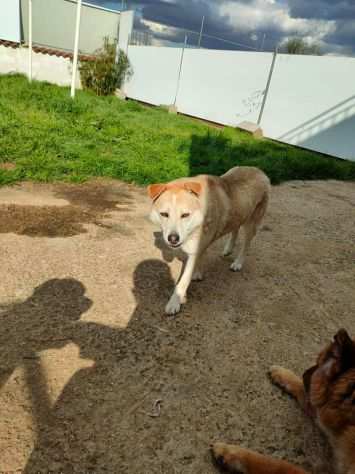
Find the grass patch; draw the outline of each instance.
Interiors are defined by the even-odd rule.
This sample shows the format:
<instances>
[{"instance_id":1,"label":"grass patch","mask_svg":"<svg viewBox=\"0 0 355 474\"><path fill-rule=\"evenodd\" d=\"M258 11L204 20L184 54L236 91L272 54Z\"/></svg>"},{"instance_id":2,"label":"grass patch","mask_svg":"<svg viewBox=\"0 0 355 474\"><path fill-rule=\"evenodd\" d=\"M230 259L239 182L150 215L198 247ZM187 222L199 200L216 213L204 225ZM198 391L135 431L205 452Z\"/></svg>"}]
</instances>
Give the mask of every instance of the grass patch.
<instances>
[{"instance_id":1,"label":"grass patch","mask_svg":"<svg viewBox=\"0 0 355 474\"><path fill-rule=\"evenodd\" d=\"M355 180L355 163L339 160L267 140L255 140L247 134L230 128L214 129L187 117L170 115L160 108L149 108L132 101L121 101L114 97L97 97L89 92L79 91L74 102L69 96L69 90L42 82L29 83L24 76L8 75L0 78L0 163L11 163L17 166L0 166L0 184L7 184L26 179L40 181L63 180L81 182L91 177L103 176L141 184L163 181L200 173L221 174L233 166L240 165L252 165L263 169L275 184L292 179L332 179Z\"/></svg>"}]
</instances>

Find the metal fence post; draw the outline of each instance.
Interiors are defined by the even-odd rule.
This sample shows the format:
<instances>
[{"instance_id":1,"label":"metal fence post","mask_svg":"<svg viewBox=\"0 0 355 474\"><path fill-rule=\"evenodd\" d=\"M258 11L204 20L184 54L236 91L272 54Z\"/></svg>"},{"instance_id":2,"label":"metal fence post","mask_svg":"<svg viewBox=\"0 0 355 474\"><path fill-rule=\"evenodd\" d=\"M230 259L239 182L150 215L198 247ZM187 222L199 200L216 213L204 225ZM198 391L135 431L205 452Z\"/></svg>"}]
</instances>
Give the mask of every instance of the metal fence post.
<instances>
[{"instance_id":1,"label":"metal fence post","mask_svg":"<svg viewBox=\"0 0 355 474\"><path fill-rule=\"evenodd\" d=\"M260 51L263 51L264 50L264 46L266 38L266 34L264 32L263 38L261 44Z\"/></svg>"},{"instance_id":2,"label":"metal fence post","mask_svg":"<svg viewBox=\"0 0 355 474\"><path fill-rule=\"evenodd\" d=\"M264 94L262 103L259 116L257 123L258 126L259 124L260 126L263 115L267 99L269 92L271 82L274 70L276 60L278 52L278 47L276 47L275 52L274 50L272 62L270 70L266 87Z\"/></svg>"},{"instance_id":3,"label":"metal fence post","mask_svg":"<svg viewBox=\"0 0 355 474\"><path fill-rule=\"evenodd\" d=\"M79 42L80 32L81 9L82 4L82 0L77 0L76 18L75 37L74 45L73 64L72 76L71 89L71 97L74 98L75 96L75 90L76 78L78 59Z\"/></svg>"},{"instance_id":4,"label":"metal fence post","mask_svg":"<svg viewBox=\"0 0 355 474\"><path fill-rule=\"evenodd\" d=\"M185 49L187 45L187 39L188 39L187 35L185 35L184 46L183 45L181 56L179 69L178 76L176 92L174 101L173 105L176 106L176 102L177 100L180 83L181 76L182 70L183 61Z\"/></svg>"},{"instance_id":5,"label":"metal fence post","mask_svg":"<svg viewBox=\"0 0 355 474\"><path fill-rule=\"evenodd\" d=\"M32 32L32 0L29 0L28 3L29 18L28 29L29 27L28 36L28 62L29 60L28 67L28 76L29 82L32 82L32 48L33 42L32 37L33 39Z\"/></svg>"},{"instance_id":6,"label":"metal fence post","mask_svg":"<svg viewBox=\"0 0 355 474\"><path fill-rule=\"evenodd\" d=\"M201 27L199 37L198 44L198 48L201 48L201 44L203 31L205 19L205 16L203 16L202 19Z\"/></svg>"}]
</instances>

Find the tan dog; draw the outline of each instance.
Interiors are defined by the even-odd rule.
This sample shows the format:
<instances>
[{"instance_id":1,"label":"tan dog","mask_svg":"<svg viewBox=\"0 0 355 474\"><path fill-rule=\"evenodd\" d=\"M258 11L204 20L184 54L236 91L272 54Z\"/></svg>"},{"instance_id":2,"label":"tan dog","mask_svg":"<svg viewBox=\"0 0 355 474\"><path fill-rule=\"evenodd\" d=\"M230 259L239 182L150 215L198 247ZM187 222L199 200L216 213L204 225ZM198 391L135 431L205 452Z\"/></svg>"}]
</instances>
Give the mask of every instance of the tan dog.
<instances>
[{"instance_id":1,"label":"tan dog","mask_svg":"<svg viewBox=\"0 0 355 474\"><path fill-rule=\"evenodd\" d=\"M257 168L247 167L235 167L220 177L202 175L192 178L184 178L165 184L153 184L148 187L148 192L153 202L152 210L150 216L152 221L161 227L166 244L173 249L181 248L189 256L183 273L166 307L166 314L174 314L179 312L181 305L185 300L187 290L192 279L201 280L202 276L200 266L202 257L206 249L216 240L225 235L230 234L222 255L227 255L233 252L240 227L244 228L244 241L237 259L231 265L232 271L238 271L242 268L246 253L266 211L270 189L270 182L266 175Z\"/></svg>"},{"instance_id":2,"label":"tan dog","mask_svg":"<svg viewBox=\"0 0 355 474\"><path fill-rule=\"evenodd\" d=\"M335 337L333 342L322 351L315 366L304 373L303 380L290 371L279 367L271 368L271 379L286 392L294 397L307 414L317 423L328 438L333 448L337 464L334 472L341 474L355 474L355 344L345 330L340 330ZM216 442L212 447L213 454L218 463L231 472L242 474L309 474L302 469L292 465L285 461L279 460L236 446Z\"/></svg>"}]
</instances>

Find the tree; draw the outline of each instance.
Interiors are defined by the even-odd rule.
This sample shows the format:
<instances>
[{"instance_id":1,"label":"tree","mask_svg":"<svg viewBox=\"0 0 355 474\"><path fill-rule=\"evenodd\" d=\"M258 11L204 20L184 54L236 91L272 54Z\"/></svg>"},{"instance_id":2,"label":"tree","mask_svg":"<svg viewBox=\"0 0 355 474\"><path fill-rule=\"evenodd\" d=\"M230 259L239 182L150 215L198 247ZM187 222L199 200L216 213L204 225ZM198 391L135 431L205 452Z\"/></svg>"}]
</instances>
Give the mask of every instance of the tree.
<instances>
[{"instance_id":1,"label":"tree","mask_svg":"<svg viewBox=\"0 0 355 474\"><path fill-rule=\"evenodd\" d=\"M301 38L294 37L289 39L284 43L283 48L287 54L310 55L322 55L320 45L316 43L311 43Z\"/></svg>"}]
</instances>

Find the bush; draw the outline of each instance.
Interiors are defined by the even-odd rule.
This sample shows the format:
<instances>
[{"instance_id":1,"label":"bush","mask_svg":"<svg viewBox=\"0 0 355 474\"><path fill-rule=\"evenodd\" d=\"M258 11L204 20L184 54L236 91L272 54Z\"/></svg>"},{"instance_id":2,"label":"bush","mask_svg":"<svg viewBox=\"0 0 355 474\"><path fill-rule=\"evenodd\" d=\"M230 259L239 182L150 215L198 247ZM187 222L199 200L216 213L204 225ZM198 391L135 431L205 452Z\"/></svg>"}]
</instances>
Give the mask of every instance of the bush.
<instances>
[{"instance_id":1,"label":"bush","mask_svg":"<svg viewBox=\"0 0 355 474\"><path fill-rule=\"evenodd\" d=\"M79 67L81 78L81 82L84 89L93 91L100 96L113 94L116 89L121 87L125 79L132 75L132 69L127 55L120 49L117 62L116 63L117 41L110 42L108 38L104 38L104 44L102 48L98 49L95 53L95 60L80 61Z\"/></svg>"},{"instance_id":2,"label":"bush","mask_svg":"<svg viewBox=\"0 0 355 474\"><path fill-rule=\"evenodd\" d=\"M319 44L315 43L311 43L301 38L294 37L296 38L291 38L286 41L282 46L282 50L284 50L287 54L304 55L315 55L319 56L322 55L321 48Z\"/></svg>"}]
</instances>

